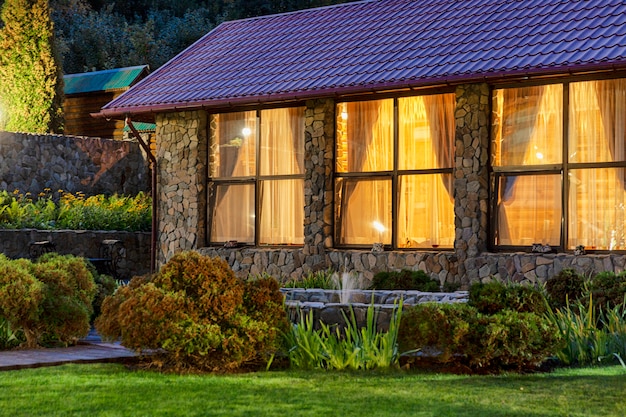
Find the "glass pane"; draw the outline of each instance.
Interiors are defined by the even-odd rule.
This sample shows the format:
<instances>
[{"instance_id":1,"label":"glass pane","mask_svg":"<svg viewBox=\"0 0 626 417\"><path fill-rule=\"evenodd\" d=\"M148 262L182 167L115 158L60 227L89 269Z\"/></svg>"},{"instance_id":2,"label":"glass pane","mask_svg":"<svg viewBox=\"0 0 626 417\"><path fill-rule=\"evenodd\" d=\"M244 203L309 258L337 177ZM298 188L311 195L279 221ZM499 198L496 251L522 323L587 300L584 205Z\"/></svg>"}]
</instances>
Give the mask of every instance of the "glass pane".
<instances>
[{"instance_id":1,"label":"glass pane","mask_svg":"<svg viewBox=\"0 0 626 417\"><path fill-rule=\"evenodd\" d=\"M210 176L215 178L243 177L256 175L256 115L255 111L228 113L212 115L211 120L210 159Z\"/></svg>"},{"instance_id":2,"label":"glass pane","mask_svg":"<svg viewBox=\"0 0 626 417\"><path fill-rule=\"evenodd\" d=\"M548 244L552 246L560 246L561 224L561 175L527 175L501 177L499 183L499 191L497 209L496 244L501 245L530 246L534 243Z\"/></svg>"},{"instance_id":3,"label":"glass pane","mask_svg":"<svg viewBox=\"0 0 626 417\"><path fill-rule=\"evenodd\" d=\"M603 162L626 161L626 79L570 83L569 152L569 161L574 162Z\"/></svg>"},{"instance_id":4,"label":"glass pane","mask_svg":"<svg viewBox=\"0 0 626 417\"><path fill-rule=\"evenodd\" d=\"M453 166L455 127L454 113L455 109L455 94L436 95L402 98L398 99L399 142L398 163L401 170L414 169L449 168Z\"/></svg>"},{"instance_id":5,"label":"glass pane","mask_svg":"<svg viewBox=\"0 0 626 417\"><path fill-rule=\"evenodd\" d=\"M391 244L392 213L391 184L391 179L370 180L360 179L338 179L336 186L336 198L337 216L336 223L339 228L339 244L370 245L381 242L385 244Z\"/></svg>"},{"instance_id":6,"label":"glass pane","mask_svg":"<svg viewBox=\"0 0 626 417\"><path fill-rule=\"evenodd\" d=\"M626 206L625 176L626 168L603 168L605 169L570 170L569 211L569 237L568 248L574 248L581 244L587 249L618 250L626 250L626 239L625 232L626 218L625 214Z\"/></svg>"},{"instance_id":7,"label":"glass pane","mask_svg":"<svg viewBox=\"0 0 626 417\"><path fill-rule=\"evenodd\" d=\"M336 159L336 172L365 172L388 171L393 168L393 128L394 112L392 99L359 102L341 103L337 105Z\"/></svg>"},{"instance_id":8,"label":"glass pane","mask_svg":"<svg viewBox=\"0 0 626 417\"><path fill-rule=\"evenodd\" d=\"M513 166L551 164L562 162L562 85L552 85L494 90L493 94L492 133L492 165L497 166Z\"/></svg>"},{"instance_id":9,"label":"glass pane","mask_svg":"<svg viewBox=\"0 0 626 417\"><path fill-rule=\"evenodd\" d=\"M255 218L254 205L254 184L223 184L219 185L213 184L210 197L210 201L213 207L209 207L211 226L211 231L210 242L219 243L234 240L239 242L254 243Z\"/></svg>"},{"instance_id":10,"label":"glass pane","mask_svg":"<svg viewBox=\"0 0 626 417\"><path fill-rule=\"evenodd\" d=\"M273 245L304 244L304 180L300 179L287 180L265 181L260 182L260 220L259 243Z\"/></svg>"},{"instance_id":11,"label":"glass pane","mask_svg":"<svg viewBox=\"0 0 626 417\"><path fill-rule=\"evenodd\" d=\"M397 246L405 248L431 248L444 247L449 248L453 247L455 235L454 218L454 205L452 183L452 174L436 174L432 175L419 175L403 176L399 177L398 234Z\"/></svg>"},{"instance_id":12,"label":"glass pane","mask_svg":"<svg viewBox=\"0 0 626 417\"><path fill-rule=\"evenodd\" d=\"M266 110L261 111L261 154L260 159L261 175L296 175L304 173L304 107L285 108Z\"/></svg>"}]
</instances>

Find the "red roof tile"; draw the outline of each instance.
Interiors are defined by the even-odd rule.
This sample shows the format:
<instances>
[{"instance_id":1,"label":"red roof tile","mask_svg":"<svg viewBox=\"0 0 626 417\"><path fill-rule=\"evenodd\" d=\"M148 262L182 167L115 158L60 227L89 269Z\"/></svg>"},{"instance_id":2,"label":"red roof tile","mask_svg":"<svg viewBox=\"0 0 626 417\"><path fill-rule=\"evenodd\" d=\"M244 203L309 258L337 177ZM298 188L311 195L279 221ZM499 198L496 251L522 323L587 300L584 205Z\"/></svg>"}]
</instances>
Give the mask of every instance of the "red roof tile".
<instances>
[{"instance_id":1,"label":"red roof tile","mask_svg":"<svg viewBox=\"0 0 626 417\"><path fill-rule=\"evenodd\" d=\"M593 69L626 68L626 0L371 0L277 15L225 22L102 109L104 115L117 116L155 111L278 101L414 86L424 86L512 75L538 75L557 71Z\"/></svg>"}]
</instances>

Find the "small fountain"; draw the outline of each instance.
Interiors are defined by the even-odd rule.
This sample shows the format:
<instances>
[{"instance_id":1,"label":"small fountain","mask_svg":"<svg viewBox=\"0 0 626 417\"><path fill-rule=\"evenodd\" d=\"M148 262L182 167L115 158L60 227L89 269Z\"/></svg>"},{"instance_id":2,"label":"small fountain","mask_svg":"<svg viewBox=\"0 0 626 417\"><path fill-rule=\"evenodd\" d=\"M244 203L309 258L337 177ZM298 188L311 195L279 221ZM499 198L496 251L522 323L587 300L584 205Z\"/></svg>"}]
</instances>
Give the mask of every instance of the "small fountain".
<instances>
[{"instance_id":1,"label":"small fountain","mask_svg":"<svg viewBox=\"0 0 626 417\"><path fill-rule=\"evenodd\" d=\"M336 272L331 275L331 279L336 289L339 290L339 302L342 304L349 304L351 301L351 295L355 290L359 289L358 281L358 277L346 272L342 273L341 276Z\"/></svg>"}]
</instances>

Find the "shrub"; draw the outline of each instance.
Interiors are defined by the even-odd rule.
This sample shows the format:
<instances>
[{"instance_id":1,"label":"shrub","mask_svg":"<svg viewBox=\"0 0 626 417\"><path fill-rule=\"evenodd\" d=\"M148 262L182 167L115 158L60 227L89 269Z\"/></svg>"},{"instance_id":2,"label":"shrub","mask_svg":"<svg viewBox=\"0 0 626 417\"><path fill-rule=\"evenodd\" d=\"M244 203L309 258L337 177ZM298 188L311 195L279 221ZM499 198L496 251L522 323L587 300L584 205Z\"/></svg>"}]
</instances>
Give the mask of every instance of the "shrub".
<instances>
[{"instance_id":1,"label":"shrub","mask_svg":"<svg viewBox=\"0 0 626 417\"><path fill-rule=\"evenodd\" d=\"M564 269L556 275L550 278L546 282L545 287L550 305L554 308L558 308L566 306L568 300L572 303L581 298L584 292L584 277L572 269Z\"/></svg>"},{"instance_id":2,"label":"shrub","mask_svg":"<svg viewBox=\"0 0 626 417\"><path fill-rule=\"evenodd\" d=\"M102 314L96 321L96 328L105 338L120 339L126 347L139 351L158 349L160 353L149 357L153 364L177 371L193 370L204 371L232 371L246 364L267 360L278 348L280 341L279 332L287 326L282 295L275 279L267 278L246 282L236 277L225 261L206 257L194 252L183 252L173 256L155 276L133 278L128 286L120 287L113 296L106 298L102 306Z\"/></svg>"},{"instance_id":3,"label":"shrub","mask_svg":"<svg viewBox=\"0 0 626 417\"><path fill-rule=\"evenodd\" d=\"M505 309L491 315L480 313L475 307L465 304L421 304L413 307L405 312L400 327L399 341L402 349L420 349L434 354L434 361L452 367L462 366L474 372L496 372L504 370L520 370L534 369L556 350L561 342L560 335L552 322L543 316L532 312L521 312Z\"/></svg>"},{"instance_id":4,"label":"shrub","mask_svg":"<svg viewBox=\"0 0 626 417\"><path fill-rule=\"evenodd\" d=\"M0 258L0 315L6 319L12 330L22 330L26 339L25 345L31 348L36 347L43 341L70 343L87 334L89 330L89 320L92 310L92 302L95 291L95 284L84 259L68 255L46 254L35 263L25 259L9 260L5 257Z\"/></svg>"},{"instance_id":5,"label":"shrub","mask_svg":"<svg viewBox=\"0 0 626 417\"><path fill-rule=\"evenodd\" d=\"M432 279L422 270L414 271L404 269L400 271L382 271L375 274L370 289L399 290L415 290L427 292L436 292L440 290L439 282Z\"/></svg>"},{"instance_id":6,"label":"shrub","mask_svg":"<svg viewBox=\"0 0 626 417\"><path fill-rule=\"evenodd\" d=\"M0 316L4 317L12 329L21 328L26 339L25 346L31 348L37 347L42 329L40 318L42 310L41 304L45 296L45 289L44 284L35 278L28 270L28 266L21 262L10 261L4 255L0 255Z\"/></svg>"},{"instance_id":7,"label":"shrub","mask_svg":"<svg viewBox=\"0 0 626 417\"><path fill-rule=\"evenodd\" d=\"M616 275L612 270L599 273L592 278L589 284L589 291L592 296L592 299L595 305L603 309L612 309L624 303L626 299L626 271ZM587 301L588 297L585 297L585 301Z\"/></svg>"},{"instance_id":8,"label":"shrub","mask_svg":"<svg viewBox=\"0 0 626 417\"><path fill-rule=\"evenodd\" d=\"M506 309L514 310L521 313L530 312L538 314L542 314L546 312L546 299L543 293L540 289L531 286L516 284L506 284L495 281L487 283L475 283L470 286L468 304L474 306L480 313L487 314L494 314Z\"/></svg>"}]
</instances>

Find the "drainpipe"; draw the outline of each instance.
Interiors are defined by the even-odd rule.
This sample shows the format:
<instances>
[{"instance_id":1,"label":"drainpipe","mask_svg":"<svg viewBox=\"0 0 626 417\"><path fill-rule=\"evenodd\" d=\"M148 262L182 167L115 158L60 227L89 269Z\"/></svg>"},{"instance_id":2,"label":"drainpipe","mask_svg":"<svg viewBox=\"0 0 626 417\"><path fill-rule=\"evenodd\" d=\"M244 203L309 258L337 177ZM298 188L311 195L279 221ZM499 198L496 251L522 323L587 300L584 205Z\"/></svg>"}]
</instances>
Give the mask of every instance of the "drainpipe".
<instances>
[{"instance_id":1,"label":"drainpipe","mask_svg":"<svg viewBox=\"0 0 626 417\"><path fill-rule=\"evenodd\" d=\"M150 273L153 274L156 269L156 256L157 234L157 229L158 225L157 220L157 162L149 147L141 137L132 122L130 116L127 116L125 120L131 131L146 153L151 165L151 182L152 204L151 247L151 256Z\"/></svg>"}]
</instances>

